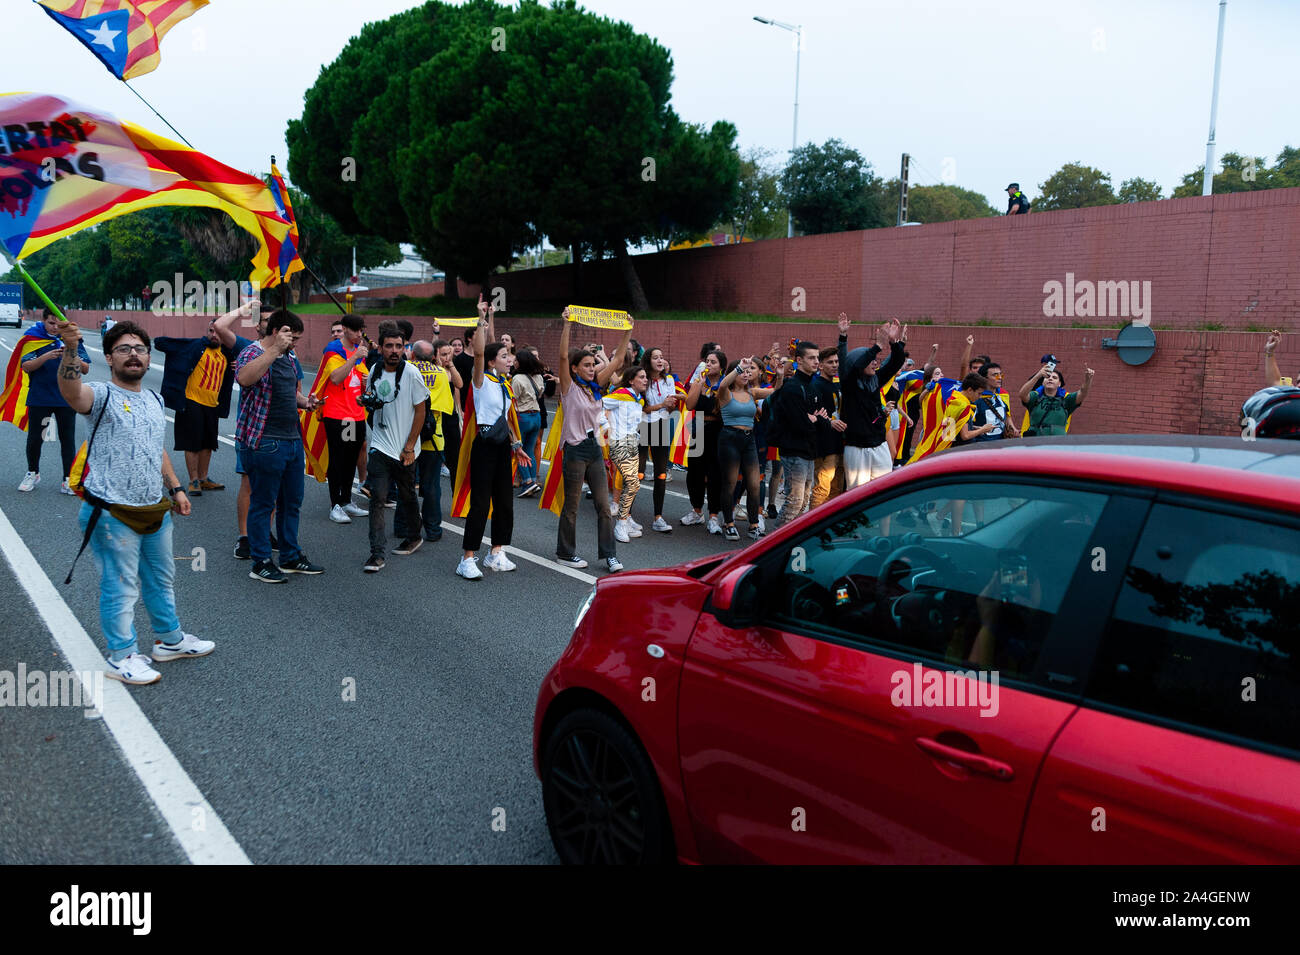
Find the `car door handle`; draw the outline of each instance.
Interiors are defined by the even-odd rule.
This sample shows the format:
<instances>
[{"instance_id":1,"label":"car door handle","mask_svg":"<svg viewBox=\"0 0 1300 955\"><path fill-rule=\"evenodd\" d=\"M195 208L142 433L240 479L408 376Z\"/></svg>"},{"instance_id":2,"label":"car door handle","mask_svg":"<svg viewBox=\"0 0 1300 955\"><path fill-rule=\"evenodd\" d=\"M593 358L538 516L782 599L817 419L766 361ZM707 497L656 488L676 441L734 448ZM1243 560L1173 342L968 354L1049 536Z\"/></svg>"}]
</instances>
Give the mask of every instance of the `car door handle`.
<instances>
[{"instance_id":1,"label":"car door handle","mask_svg":"<svg viewBox=\"0 0 1300 955\"><path fill-rule=\"evenodd\" d=\"M1014 777L1014 770L1010 765L998 760L943 744L934 739L921 737L916 740L918 747L927 754L935 758L959 765L975 773L1001 781L1011 781Z\"/></svg>"}]
</instances>

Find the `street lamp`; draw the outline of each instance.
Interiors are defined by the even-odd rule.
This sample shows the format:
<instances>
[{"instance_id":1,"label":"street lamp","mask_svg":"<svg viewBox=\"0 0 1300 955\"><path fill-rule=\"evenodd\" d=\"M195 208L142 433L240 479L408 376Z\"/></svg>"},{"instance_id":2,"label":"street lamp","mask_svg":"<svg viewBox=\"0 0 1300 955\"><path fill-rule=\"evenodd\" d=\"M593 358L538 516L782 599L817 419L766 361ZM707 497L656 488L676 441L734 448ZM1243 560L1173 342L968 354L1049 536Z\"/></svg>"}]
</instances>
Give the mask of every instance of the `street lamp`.
<instances>
[{"instance_id":1,"label":"street lamp","mask_svg":"<svg viewBox=\"0 0 1300 955\"><path fill-rule=\"evenodd\" d=\"M754 20L766 25L771 25L791 32L796 35L795 49L796 53L796 67L793 128L791 154L797 146L798 102L800 64L800 57L802 42L802 26L789 24L758 16L753 16ZM787 237L793 237L793 219L788 210L788 230Z\"/></svg>"}]
</instances>

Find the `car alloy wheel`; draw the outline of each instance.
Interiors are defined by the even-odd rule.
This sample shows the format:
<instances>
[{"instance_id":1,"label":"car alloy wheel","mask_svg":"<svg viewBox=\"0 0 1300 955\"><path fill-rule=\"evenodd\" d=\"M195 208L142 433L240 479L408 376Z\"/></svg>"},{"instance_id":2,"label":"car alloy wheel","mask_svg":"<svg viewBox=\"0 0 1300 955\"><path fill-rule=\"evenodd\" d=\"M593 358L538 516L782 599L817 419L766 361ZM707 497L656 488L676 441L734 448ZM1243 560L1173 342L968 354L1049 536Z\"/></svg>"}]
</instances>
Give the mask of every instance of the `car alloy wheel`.
<instances>
[{"instance_id":1,"label":"car alloy wheel","mask_svg":"<svg viewBox=\"0 0 1300 955\"><path fill-rule=\"evenodd\" d=\"M564 717L549 736L544 751L542 779L544 807L552 840L561 860L567 864L639 864L669 862L674 858L669 827L653 767L633 735L619 721L598 710L580 709Z\"/></svg>"}]
</instances>

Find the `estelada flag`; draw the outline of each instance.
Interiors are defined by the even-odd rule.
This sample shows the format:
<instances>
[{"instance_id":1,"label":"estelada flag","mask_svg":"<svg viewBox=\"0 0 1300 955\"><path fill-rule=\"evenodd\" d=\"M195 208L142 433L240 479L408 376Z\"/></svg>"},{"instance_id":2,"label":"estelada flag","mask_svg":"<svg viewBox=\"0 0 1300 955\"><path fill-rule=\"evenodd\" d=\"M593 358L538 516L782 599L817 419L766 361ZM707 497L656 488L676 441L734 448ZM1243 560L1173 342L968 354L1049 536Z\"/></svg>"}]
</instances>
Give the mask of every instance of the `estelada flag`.
<instances>
[{"instance_id":1,"label":"estelada flag","mask_svg":"<svg viewBox=\"0 0 1300 955\"><path fill-rule=\"evenodd\" d=\"M472 449L478 430L473 404L474 387L471 380L466 386L464 426L455 479L451 516L464 519L469 513L471 492L470 465ZM508 420L513 440L518 440L521 432L510 383L486 372L483 380L505 388L509 399L508 410ZM517 469L518 459L511 455L512 478ZM553 427L558 433L559 415ZM491 517L492 509L490 505L487 516Z\"/></svg>"},{"instance_id":2,"label":"estelada flag","mask_svg":"<svg viewBox=\"0 0 1300 955\"><path fill-rule=\"evenodd\" d=\"M176 24L208 4L208 0L35 0L49 16L66 29L84 45L119 79L127 80L151 72L160 63L160 44L166 33Z\"/></svg>"},{"instance_id":3,"label":"estelada flag","mask_svg":"<svg viewBox=\"0 0 1300 955\"><path fill-rule=\"evenodd\" d=\"M326 482L328 466L328 440L323 424L322 408L318 407L315 411L299 410L300 430L304 444L305 472L321 483ZM323 399L323 392L331 374L347 362L347 356L341 341L335 340L325 347L319 368L309 393Z\"/></svg>"},{"instance_id":4,"label":"estelada flag","mask_svg":"<svg viewBox=\"0 0 1300 955\"><path fill-rule=\"evenodd\" d=\"M672 463L686 468L689 455L690 438L694 416L694 412L686 410L685 403L688 392L679 380L674 380L674 386L678 401L678 405L674 412L677 418L671 442L669 458Z\"/></svg>"},{"instance_id":5,"label":"estelada flag","mask_svg":"<svg viewBox=\"0 0 1300 955\"><path fill-rule=\"evenodd\" d=\"M12 353L6 369L3 391L0 395L0 421L8 422L25 431L28 427L28 417L27 396L29 388L29 377L21 368L22 362L44 348L56 343L45 337L25 335L19 339Z\"/></svg>"},{"instance_id":6,"label":"estelada flag","mask_svg":"<svg viewBox=\"0 0 1300 955\"><path fill-rule=\"evenodd\" d=\"M897 406L901 412L905 413L907 404L924 389L923 372L922 368L896 375L891 383L898 388L900 394L897 402ZM908 426L906 419L900 419L898 448L906 447L905 443ZM881 390L882 401L885 400L886 387Z\"/></svg>"},{"instance_id":7,"label":"estelada flag","mask_svg":"<svg viewBox=\"0 0 1300 955\"><path fill-rule=\"evenodd\" d=\"M291 226L279 213L271 191L261 179L233 169L201 153L132 124L53 95L34 93L0 94L0 126L7 132L0 140L0 241L14 258L23 259L59 239L108 220L146 208L166 206L204 206L221 210L259 241L250 280L262 286L271 275Z\"/></svg>"},{"instance_id":8,"label":"estelada flag","mask_svg":"<svg viewBox=\"0 0 1300 955\"><path fill-rule=\"evenodd\" d=\"M289 235L281 245L280 254L267 287L272 287L288 280L296 273L305 269L298 251L300 243L299 232L288 189L279 170L272 162L270 188L280 214L290 225Z\"/></svg>"},{"instance_id":9,"label":"estelada flag","mask_svg":"<svg viewBox=\"0 0 1300 955\"><path fill-rule=\"evenodd\" d=\"M951 445L962 427L974 413L974 407L961 392L959 380L940 377L937 383L930 384L922 400L922 418L925 430L923 439L913 452L907 463L911 464L933 453L944 449ZM946 427L947 418L953 420L955 428Z\"/></svg>"}]
</instances>

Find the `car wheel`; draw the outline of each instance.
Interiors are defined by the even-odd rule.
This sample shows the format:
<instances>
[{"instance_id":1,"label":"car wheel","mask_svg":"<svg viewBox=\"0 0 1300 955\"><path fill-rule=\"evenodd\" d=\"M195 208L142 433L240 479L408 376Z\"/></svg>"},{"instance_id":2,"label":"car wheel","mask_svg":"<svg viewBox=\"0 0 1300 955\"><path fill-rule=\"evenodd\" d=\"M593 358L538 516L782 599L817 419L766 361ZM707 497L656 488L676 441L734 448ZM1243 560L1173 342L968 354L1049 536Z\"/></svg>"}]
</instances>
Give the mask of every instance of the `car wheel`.
<instances>
[{"instance_id":1,"label":"car wheel","mask_svg":"<svg viewBox=\"0 0 1300 955\"><path fill-rule=\"evenodd\" d=\"M608 714L592 709L579 709L565 716L550 734L543 749L542 770L543 800L548 826L557 853L565 864L653 864L673 861L671 831L652 764L631 732Z\"/></svg>"}]
</instances>

